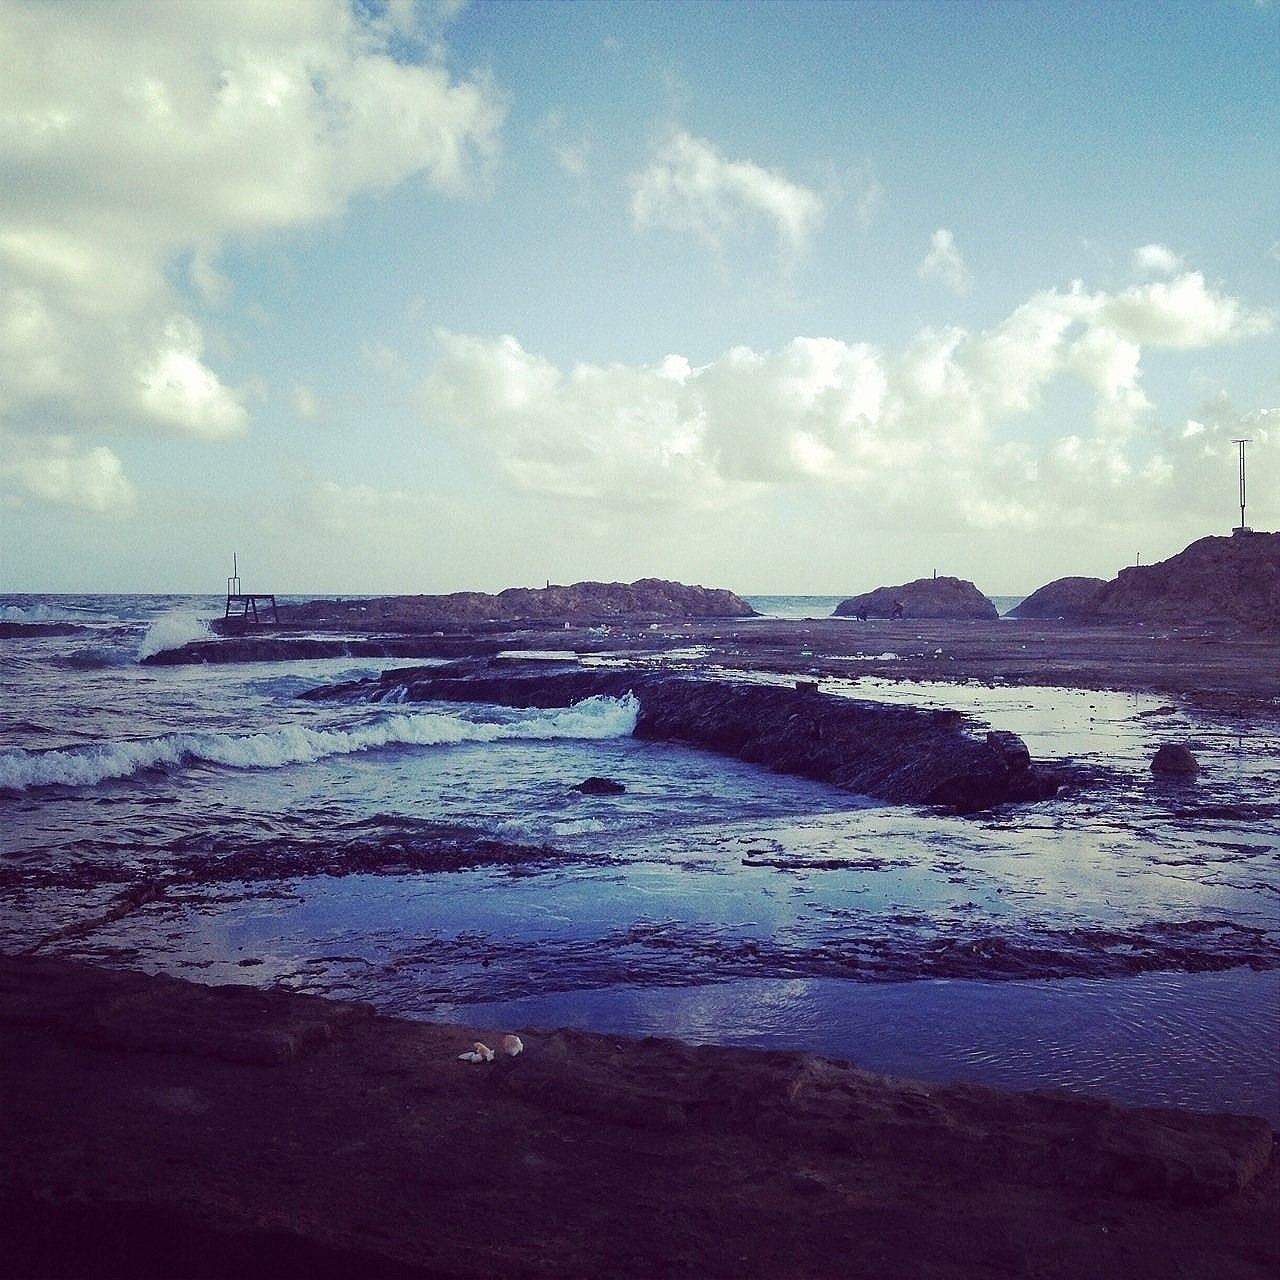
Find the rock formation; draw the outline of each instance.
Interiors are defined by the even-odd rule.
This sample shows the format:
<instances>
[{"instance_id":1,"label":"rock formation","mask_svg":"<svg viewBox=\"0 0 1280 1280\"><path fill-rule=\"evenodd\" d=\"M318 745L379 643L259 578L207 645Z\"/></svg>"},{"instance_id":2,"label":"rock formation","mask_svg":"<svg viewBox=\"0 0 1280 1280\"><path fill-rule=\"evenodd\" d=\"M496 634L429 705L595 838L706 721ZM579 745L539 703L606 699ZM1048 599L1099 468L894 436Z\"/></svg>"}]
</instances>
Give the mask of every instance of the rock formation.
<instances>
[{"instance_id":1,"label":"rock formation","mask_svg":"<svg viewBox=\"0 0 1280 1280\"><path fill-rule=\"evenodd\" d=\"M316 700L481 701L521 707L563 707L591 696L635 696L639 703L636 738L681 742L896 803L937 805L969 813L1010 801L1034 801L1054 795L1057 782L1033 765L1023 743L1011 734L992 734L984 741L970 734L960 713L853 700L809 689L622 670L570 670L501 674L459 663L454 669L432 668L386 672L376 679L323 687L302 695Z\"/></svg>"},{"instance_id":2,"label":"rock formation","mask_svg":"<svg viewBox=\"0 0 1280 1280\"><path fill-rule=\"evenodd\" d=\"M1177 743L1165 743L1158 748L1150 764L1151 771L1156 774L1186 777L1195 775L1198 771L1199 766L1195 756L1186 745Z\"/></svg>"},{"instance_id":3,"label":"rock formation","mask_svg":"<svg viewBox=\"0 0 1280 1280\"><path fill-rule=\"evenodd\" d=\"M1106 580L1092 577L1072 576L1058 579L1039 588L1010 611L1008 616L1023 619L1059 619L1069 621L1089 619L1095 611L1097 598L1102 588L1107 585Z\"/></svg>"},{"instance_id":4,"label":"rock formation","mask_svg":"<svg viewBox=\"0 0 1280 1280\"><path fill-rule=\"evenodd\" d=\"M999 615L995 606L969 581L947 576L920 579L896 586L885 586L843 601L834 609L834 616L853 617L894 617L941 619L996 619Z\"/></svg>"},{"instance_id":5,"label":"rock formation","mask_svg":"<svg viewBox=\"0 0 1280 1280\"><path fill-rule=\"evenodd\" d=\"M1099 591L1093 615L1103 620L1214 621L1226 620L1280 628L1280 533L1246 532L1229 536L1210 536L1195 541L1179 553L1154 565L1126 567Z\"/></svg>"},{"instance_id":6,"label":"rock formation","mask_svg":"<svg viewBox=\"0 0 1280 1280\"><path fill-rule=\"evenodd\" d=\"M285 625L383 631L412 631L481 627L490 624L568 622L578 625L617 621L750 617L756 612L734 592L649 578L630 583L581 582L568 586L549 585L544 588L510 588L495 595L478 592L461 592L443 595L390 596L358 600L316 600L279 608L280 620Z\"/></svg>"}]
</instances>

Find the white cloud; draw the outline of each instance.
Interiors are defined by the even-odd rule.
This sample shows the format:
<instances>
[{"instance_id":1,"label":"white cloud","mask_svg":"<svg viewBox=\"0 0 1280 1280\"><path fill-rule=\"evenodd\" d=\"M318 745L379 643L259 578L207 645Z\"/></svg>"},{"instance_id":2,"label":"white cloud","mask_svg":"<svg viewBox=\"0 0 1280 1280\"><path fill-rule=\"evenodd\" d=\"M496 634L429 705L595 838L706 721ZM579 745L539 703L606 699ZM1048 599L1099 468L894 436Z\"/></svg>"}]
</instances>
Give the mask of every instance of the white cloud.
<instances>
[{"instance_id":1,"label":"white cloud","mask_svg":"<svg viewBox=\"0 0 1280 1280\"><path fill-rule=\"evenodd\" d=\"M27 494L55 505L72 507L97 513L120 513L132 508L136 496L118 457L103 445L82 451L66 436L32 439L0 433L0 478Z\"/></svg>"},{"instance_id":2,"label":"white cloud","mask_svg":"<svg viewBox=\"0 0 1280 1280\"><path fill-rule=\"evenodd\" d=\"M1200 272L1188 272L1168 281L1158 281L1129 289L1105 302L1104 319L1120 332L1143 344L1182 348L1207 346L1270 332L1274 324L1274 314L1263 310L1247 308L1240 300L1211 290Z\"/></svg>"},{"instance_id":3,"label":"white cloud","mask_svg":"<svg viewBox=\"0 0 1280 1280\"><path fill-rule=\"evenodd\" d=\"M1181 270L1184 264L1182 257L1166 246L1156 243L1142 245L1133 251L1131 269L1135 275L1148 276L1165 276L1172 275Z\"/></svg>"},{"instance_id":4,"label":"white cloud","mask_svg":"<svg viewBox=\"0 0 1280 1280\"><path fill-rule=\"evenodd\" d=\"M128 428L219 439L245 430L251 389L227 385L205 356L206 336L171 283L173 268L185 263L190 283L207 303L223 304L231 290L216 261L224 244L334 216L358 193L384 191L416 173L441 192L462 193L481 181L494 157L504 106L487 80L455 80L441 65L396 62L388 42L411 33L412 7L398 2L381 18L367 18L342 0L224 0L215 4L4 4L0 12L0 246L0 422L16 432L100 433Z\"/></svg>"},{"instance_id":5,"label":"white cloud","mask_svg":"<svg viewBox=\"0 0 1280 1280\"><path fill-rule=\"evenodd\" d=\"M816 191L793 182L780 173L747 161L724 159L712 143L679 130L657 149L648 167L630 178L632 216L637 227L655 226L695 234L715 248L721 247L727 234L760 219L771 225L782 246L791 253L803 251L825 212L825 201Z\"/></svg>"},{"instance_id":6,"label":"white cloud","mask_svg":"<svg viewBox=\"0 0 1280 1280\"><path fill-rule=\"evenodd\" d=\"M308 420L313 420L320 416L322 409L321 401L314 389L307 385L299 383L290 388L290 403L295 414L300 418Z\"/></svg>"},{"instance_id":7,"label":"white cloud","mask_svg":"<svg viewBox=\"0 0 1280 1280\"><path fill-rule=\"evenodd\" d=\"M972 281L971 274L956 244L953 233L948 228L939 228L931 234L929 251L918 267L918 274L921 279L937 278L943 282L956 293L964 293L970 288Z\"/></svg>"},{"instance_id":8,"label":"white cloud","mask_svg":"<svg viewBox=\"0 0 1280 1280\"><path fill-rule=\"evenodd\" d=\"M737 347L698 368L677 354L646 366L580 365L565 372L509 336L493 339L438 332L441 357L422 388L425 420L450 432L522 492L579 500L598 509L683 507L719 511L778 487L810 486L844 494L863 513L915 512L924 522L950 515L977 528L1025 528L1053 520L1072 528L1119 518L1133 502L1125 487L1136 483L1148 496L1172 491L1199 470L1175 434L1166 440L1142 383L1142 357L1147 346L1210 346L1262 331L1268 316L1206 285L1194 273L1171 282L1165 292L1092 293L1079 284L1035 294L990 330L924 329L900 352L832 338L797 337L774 352ZM1075 427L1058 439L1034 445L1011 437L1020 419L1033 429L1049 385L1070 378L1093 395L1092 430Z\"/></svg>"}]
</instances>

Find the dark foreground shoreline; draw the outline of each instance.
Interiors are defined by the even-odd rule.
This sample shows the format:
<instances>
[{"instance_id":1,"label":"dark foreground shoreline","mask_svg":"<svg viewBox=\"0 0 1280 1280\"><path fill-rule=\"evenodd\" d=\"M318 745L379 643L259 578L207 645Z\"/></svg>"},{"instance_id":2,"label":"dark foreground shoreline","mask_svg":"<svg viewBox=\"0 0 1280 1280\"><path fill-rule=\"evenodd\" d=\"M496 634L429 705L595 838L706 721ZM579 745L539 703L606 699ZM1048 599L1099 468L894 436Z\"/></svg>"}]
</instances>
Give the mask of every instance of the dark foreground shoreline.
<instances>
[{"instance_id":1,"label":"dark foreground shoreline","mask_svg":"<svg viewBox=\"0 0 1280 1280\"><path fill-rule=\"evenodd\" d=\"M1280 1165L1271 1128L1261 1119L1130 1108L1064 1094L1016 1094L968 1085L938 1086L880 1077L816 1055L686 1046L674 1041L521 1029L526 1052L479 1065L457 1059L479 1037L495 1045L508 1028L472 1029L379 1017L366 1007L244 987L218 988L55 960L0 958L0 1068L6 1119L0 1131L0 1242L7 1274L25 1277L482 1277L848 1276L885 1277L1272 1277L1280 1265Z\"/></svg>"}]
</instances>

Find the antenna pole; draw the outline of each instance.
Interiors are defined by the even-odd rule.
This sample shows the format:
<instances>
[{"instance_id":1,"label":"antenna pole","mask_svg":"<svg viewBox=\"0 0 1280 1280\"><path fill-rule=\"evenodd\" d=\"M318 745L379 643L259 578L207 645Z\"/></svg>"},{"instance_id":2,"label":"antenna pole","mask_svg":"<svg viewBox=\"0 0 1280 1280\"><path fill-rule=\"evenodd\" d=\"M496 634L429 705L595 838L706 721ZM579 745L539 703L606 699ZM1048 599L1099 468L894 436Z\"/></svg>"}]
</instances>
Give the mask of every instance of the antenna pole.
<instances>
[{"instance_id":1,"label":"antenna pole","mask_svg":"<svg viewBox=\"0 0 1280 1280\"><path fill-rule=\"evenodd\" d=\"M1243 438L1232 441L1237 445L1239 466L1238 472L1239 478L1239 502L1241 515L1240 529L1243 533L1247 528L1245 515L1246 511L1246 475L1245 446L1251 442L1250 438Z\"/></svg>"}]
</instances>

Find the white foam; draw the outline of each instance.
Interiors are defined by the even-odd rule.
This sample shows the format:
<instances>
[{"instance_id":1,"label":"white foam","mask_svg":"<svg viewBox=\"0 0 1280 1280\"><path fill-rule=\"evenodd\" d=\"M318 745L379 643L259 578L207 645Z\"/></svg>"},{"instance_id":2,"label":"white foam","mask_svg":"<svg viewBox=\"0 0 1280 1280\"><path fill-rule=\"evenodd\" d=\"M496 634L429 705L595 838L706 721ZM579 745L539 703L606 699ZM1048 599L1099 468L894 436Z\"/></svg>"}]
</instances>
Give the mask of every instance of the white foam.
<instances>
[{"instance_id":1,"label":"white foam","mask_svg":"<svg viewBox=\"0 0 1280 1280\"><path fill-rule=\"evenodd\" d=\"M50 606L43 603L38 603L28 606L8 606L0 607L0 621L24 624L73 621L82 622L87 619L96 620L90 611L69 606Z\"/></svg>"},{"instance_id":2,"label":"white foam","mask_svg":"<svg viewBox=\"0 0 1280 1280\"><path fill-rule=\"evenodd\" d=\"M196 641L210 639L212 634L207 620L191 613L173 613L164 615L153 622L140 644L137 654L139 660L166 650L175 649Z\"/></svg>"},{"instance_id":3,"label":"white foam","mask_svg":"<svg viewBox=\"0 0 1280 1280\"><path fill-rule=\"evenodd\" d=\"M327 730L292 725L256 734L176 733L148 739L109 742L86 747L39 752L15 750L0 753L0 788L19 790L51 785L85 786L128 776L147 769L201 763L248 769L276 768L397 745L432 746L501 740L602 739L627 736L634 730L639 704L632 694L621 699L593 696L568 708L531 712L521 718L502 723L474 721L446 713L399 714L351 728Z\"/></svg>"}]
</instances>

